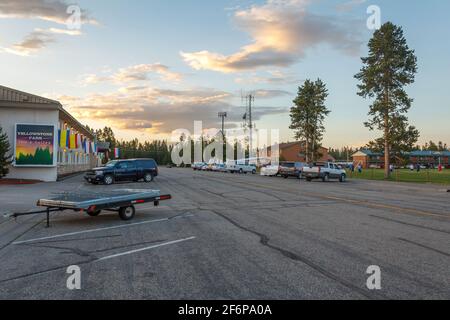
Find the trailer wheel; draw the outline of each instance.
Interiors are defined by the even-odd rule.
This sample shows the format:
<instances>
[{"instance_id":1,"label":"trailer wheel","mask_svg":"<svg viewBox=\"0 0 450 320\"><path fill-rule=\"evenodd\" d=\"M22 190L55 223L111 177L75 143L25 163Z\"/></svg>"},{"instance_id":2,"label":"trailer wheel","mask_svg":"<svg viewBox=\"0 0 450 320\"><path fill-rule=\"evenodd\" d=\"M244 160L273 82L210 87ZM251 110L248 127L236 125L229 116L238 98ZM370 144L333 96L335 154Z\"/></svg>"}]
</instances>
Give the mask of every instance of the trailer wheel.
<instances>
[{"instance_id":1,"label":"trailer wheel","mask_svg":"<svg viewBox=\"0 0 450 320\"><path fill-rule=\"evenodd\" d=\"M125 221L128 221L133 219L135 215L135 208L134 206L130 206L128 207L124 207L120 208L119 213L120 218Z\"/></svg>"},{"instance_id":2,"label":"trailer wheel","mask_svg":"<svg viewBox=\"0 0 450 320\"><path fill-rule=\"evenodd\" d=\"M87 214L92 217L96 217L100 215L101 214L101 210L97 210L99 211L94 211L92 212L88 211Z\"/></svg>"}]
</instances>

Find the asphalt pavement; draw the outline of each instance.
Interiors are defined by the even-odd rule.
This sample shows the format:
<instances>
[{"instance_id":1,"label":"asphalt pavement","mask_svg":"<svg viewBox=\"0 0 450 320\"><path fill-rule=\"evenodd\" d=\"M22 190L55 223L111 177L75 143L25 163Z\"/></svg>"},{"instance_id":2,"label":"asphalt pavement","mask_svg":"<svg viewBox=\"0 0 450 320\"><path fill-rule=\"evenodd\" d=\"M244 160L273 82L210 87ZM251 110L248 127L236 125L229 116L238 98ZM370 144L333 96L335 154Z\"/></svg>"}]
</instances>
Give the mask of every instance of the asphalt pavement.
<instances>
[{"instance_id":1,"label":"asphalt pavement","mask_svg":"<svg viewBox=\"0 0 450 320\"><path fill-rule=\"evenodd\" d=\"M162 169L159 176L152 184L135 183L106 186L87 185L80 175L61 182L21 186L0 186L0 213L32 210L37 200L62 191L80 191L97 192L124 188L155 189L172 194L173 199L155 207L151 204L138 205L135 220L124 222L120 220L117 213L106 212L94 218L84 214L68 211L52 215L51 228L45 228L45 215L30 216L13 219L0 218L0 299L321 299L450 299L450 195L443 186L355 180L342 184L334 181L328 183L256 176L192 171L188 169ZM81 290L67 289L67 268L73 265L79 266L81 273ZM369 266L378 266L381 271L381 290L369 290L366 283L370 275L366 273Z\"/></svg>"}]
</instances>

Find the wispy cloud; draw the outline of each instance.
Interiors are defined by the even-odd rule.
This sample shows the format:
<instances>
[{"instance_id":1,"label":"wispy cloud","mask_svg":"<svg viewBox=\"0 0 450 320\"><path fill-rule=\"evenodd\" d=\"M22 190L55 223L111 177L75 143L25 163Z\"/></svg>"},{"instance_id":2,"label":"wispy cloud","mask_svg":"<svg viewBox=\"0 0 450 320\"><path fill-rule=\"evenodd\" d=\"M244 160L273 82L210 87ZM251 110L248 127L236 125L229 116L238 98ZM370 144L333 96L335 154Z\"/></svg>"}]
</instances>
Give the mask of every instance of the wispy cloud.
<instances>
[{"instance_id":1,"label":"wispy cloud","mask_svg":"<svg viewBox=\"0 0 450 320\"><path fill-rule=\"evenodd\" d=\"M301 80L293 74L284 72L279 70L273 71L267 71L268 75L260 75L252 74L238 77L235 79L235 83L248 85L257 84L267 84L276 86L281 85L286 85L299 84L304 81Z\"/></svg>"},{"instance_id":2,"label":"wispy cloud","mask_svg":"<svg viewBox=\"0 0 450 320\"><path fill-rule=\"evenodd\" d=\"M61 0L2 0L0 3L0 18L10 18L33 19L37 19L54 22L60 24L65 24L70 15L66 12L71 3ZM87 11L82 9L81 12L82 23L97 24L98 22L94 19L90 17Z\"/></svg>"},{"instance_id":3,"label":"wispy cloud","mask_svg":"<svg viewBox=\"0 0 450 320\"><path fill-rule=\"evenodd\" d=\"M45 29L40 29L38 28L26 36L22 41L15 44L9 47L4 48L0 48L2 50L5 52L21 56L29 56L47 47L47 45L56 41L55 35L60 34L68 35L73 36L77 36L83 34L78 30L68 30L55 28Z\"/></svg>"},{"instance_id":4,"label":"wispy cloud","mask_svg":"<svg viewBox=\"0 0 450 320\"><path fill-rule=\"evenodd\" d=\"M286 67L294 64L304 57L307 49L322 44L327 44L336 49L349 54L357 54L361 44L354 27L351 22L340 20L339 17L318 15L307 10L309 0L268 0L265 4L253 6L249 9L236 11L234 15L234 21L239 28L250 34L253 41L234 54L226 55L205 50L194 52L184 52L180 53L185 62L197 70L212 70L226 73L251 70L263 67Z\"/></svg>"},{"instance_id":5,"label":"wispy cloud","mask_svg":"<svg viewBox=\"0 0 450 320\"><path fill-rule=\"evenodd\" d=\"M169 134L174 130L182 128L190 129L195 120L202 120L205 128L218 127L217 112L222 111L227 111L229 115L228 121L236 126L241 121L244 111L243 107L232 105L233 94L210 88L202 88L187 90L169 90L142 86L138 87L121 88L116 92L105 94L92 94L83 98L68 96L51 96L60 101L68 107L72 114L81 120L96 120L101 121L102 125L106 123L116 128L156 134ZM286 108L268 107L257 107L254 114L254 119L257 120L266 115L283 113L287 112Z\"/></svg>"},{"instance_id":6,"label":"wispy cloud","mask_svg":"<svg viewBox=\"0 0 450 320\"><path fill-rule=\"evenodd\" d=\"M367 2L367 0L351 0L344 3L340 4L337 5L337 10L342 12L349 11L353 10L354 8Z\"/></svg>"},{"instance_id":7,"label":"wispy cloud","mask_svg":"<svg viewBox=\"0 0 450 320\"><path fill-rule=\"evenodd\" d=\"M90 84L94 84L104 82L112 82L117 84L121 84L138 81L148 81L153 73L159 76L161 80L168 82L178 82L182 80L183 74L171 71L169 67L165 65L158 63L153 64L141 64L135 65L120 69L114 73L109 75L103 75L91 74L85 75L82 81L84 85Z\"/></svg>"}]
</instances>

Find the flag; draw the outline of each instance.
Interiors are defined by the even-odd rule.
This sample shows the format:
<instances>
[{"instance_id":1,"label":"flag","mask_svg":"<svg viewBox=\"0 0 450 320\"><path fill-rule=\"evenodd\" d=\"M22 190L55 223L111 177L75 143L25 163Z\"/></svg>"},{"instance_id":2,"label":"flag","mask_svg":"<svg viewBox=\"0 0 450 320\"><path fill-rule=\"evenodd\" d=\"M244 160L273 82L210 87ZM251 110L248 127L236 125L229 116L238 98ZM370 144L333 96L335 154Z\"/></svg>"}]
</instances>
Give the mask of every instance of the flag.
<instances>
[{"instance_id":1,"label":"flag","mask_svg":"<svg viewBox=\"0 0 450 320\"><path fill-rule=\"evenodd\" d=\"M114 156L117 160L120 156L120 149L119 148L115 148L114 151Z\"/></svg>"},{"instance_id":2,"label":"flag","mask_svg":"<svg viewBox=\"0 0 450 320\"><path fill-rule=\"evenodd\" d=\"M65 130L60 130L59 142L59 146L62 148L66 148L67 144L67 131Z\"/></svg>"},{"instance_id":3,"label":"flag","mask_svg":"<svg viewBox=\"0 0 450 320\"><path fill-rule=\"evenodd\" d=\"M75 134L71 134L70 136L69 147L71 149L76 149L76 136Z\"/></svg>"},{"instance_id":4,"label":"flag","mask_svg":"<svg viewBox=\"0 0 450 320\"><path fill-rule=\"evenodd\" d=\"M70 146L70 129L67 129L66 133L66 137L65 141L66 143L66 147L69 148Z\"/></svg>"},{"instance_id":5,"label":"flag","mask_svg":"<svg viewBox=\"0 0 450 320\"><path fill-rule=\"evenodd\" d=\"M77 134L76 143L76 149L80 150L81 152L82 148L82 138L81 134Z\"/></svg>"}]
</instances>

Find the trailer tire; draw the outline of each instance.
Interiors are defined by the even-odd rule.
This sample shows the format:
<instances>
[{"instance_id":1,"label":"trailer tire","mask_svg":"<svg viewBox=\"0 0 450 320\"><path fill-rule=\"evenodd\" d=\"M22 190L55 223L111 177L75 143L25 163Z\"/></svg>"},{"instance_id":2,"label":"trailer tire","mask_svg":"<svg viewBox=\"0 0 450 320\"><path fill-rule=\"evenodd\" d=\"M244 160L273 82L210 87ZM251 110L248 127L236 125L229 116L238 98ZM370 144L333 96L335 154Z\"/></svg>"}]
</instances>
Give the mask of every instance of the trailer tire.
<instances>
[{"instance_id":1,"label":"trailer tire","mask_svg":"<svg viewBox=\"0 0 450 320\"><path fill-rule=\"evenodd\" d=\"M92 217L96 217L100 215L101 214L101 210L96 210L98 211L89 212L88 210L87 214Z\"/></svg>"},{"instance_id":2,"label":"trailer tire","mask_svg":"<svg viewBox=\"0 0 450 320\"><path fill-rule=\"evenodd\" d=\"M128 207L124 207L120 208L119 213L120 218L124 221L128 221L133 219L136 211L134 206L130 206Z\"/></svg>"}]
</instances>

